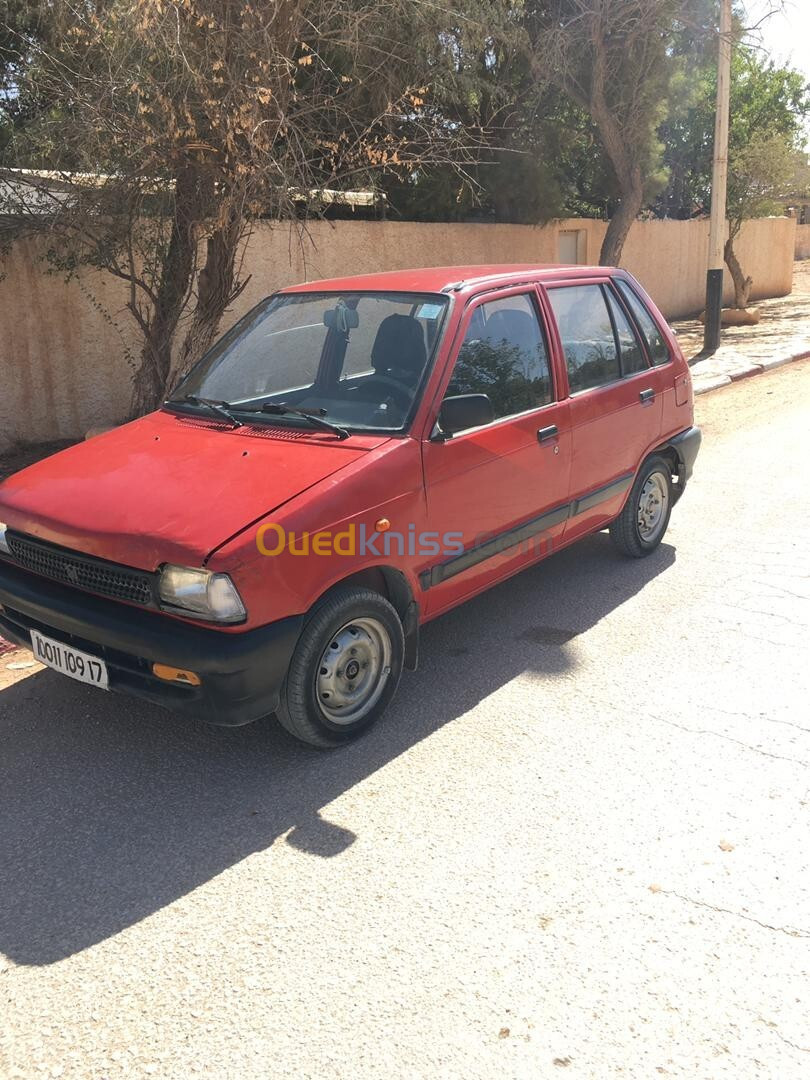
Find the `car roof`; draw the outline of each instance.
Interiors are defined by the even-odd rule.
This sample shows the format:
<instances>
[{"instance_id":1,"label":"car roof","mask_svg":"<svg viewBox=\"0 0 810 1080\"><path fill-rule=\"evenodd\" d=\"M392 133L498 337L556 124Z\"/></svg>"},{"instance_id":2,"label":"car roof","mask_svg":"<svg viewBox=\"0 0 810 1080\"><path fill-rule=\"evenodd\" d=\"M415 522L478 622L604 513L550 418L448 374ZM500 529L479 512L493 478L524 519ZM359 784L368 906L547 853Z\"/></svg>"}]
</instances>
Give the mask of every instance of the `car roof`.
<instances>
[{"instance_id":1,"label":"car roof","mask_svg":"<svg viewBox=\"0 0 810 1080\"><path fill-rule=\"evenodd\" d=\"M560 264L493 264L489 265L464 265L418 268L312 281L283 288L282 292L328 292L377 291L434 293L506 285L528 281L541 281L545 278L604 276L613 272L615 268Z\"/></svg>"}]
</instances>

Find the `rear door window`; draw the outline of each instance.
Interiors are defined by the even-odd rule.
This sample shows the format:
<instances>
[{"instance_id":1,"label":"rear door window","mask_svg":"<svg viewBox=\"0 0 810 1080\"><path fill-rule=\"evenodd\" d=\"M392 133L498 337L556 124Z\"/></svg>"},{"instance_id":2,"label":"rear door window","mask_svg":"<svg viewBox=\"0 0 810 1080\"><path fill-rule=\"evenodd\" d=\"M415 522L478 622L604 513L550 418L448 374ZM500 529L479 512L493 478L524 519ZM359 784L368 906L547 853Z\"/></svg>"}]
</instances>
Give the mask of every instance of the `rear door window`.
<instances>
[{"instance_id":1,"label":"rear door window","mask_svg":"<svg viewBox=\"0 0 810 1080\"><path fill-rule=\"evenodd\" d=\"M611 318L601 284L552 287L547 292L557 321L568 373L570 392L574 393L604 385L620 378L619 357Z\"/></svg>"},{"instance_id":2,"label":"rear door window","mask_svg":"<svg viewBox=\"0 0 810 1080\"><path fill-rule=\"evenodd\" d=\"M657 324L638 296L626 282L616 278L615 283L629 307L646 342L651 360L654 365L666 364L670 359L669 348L664 337Z\"/></svg>"}]
</instances>

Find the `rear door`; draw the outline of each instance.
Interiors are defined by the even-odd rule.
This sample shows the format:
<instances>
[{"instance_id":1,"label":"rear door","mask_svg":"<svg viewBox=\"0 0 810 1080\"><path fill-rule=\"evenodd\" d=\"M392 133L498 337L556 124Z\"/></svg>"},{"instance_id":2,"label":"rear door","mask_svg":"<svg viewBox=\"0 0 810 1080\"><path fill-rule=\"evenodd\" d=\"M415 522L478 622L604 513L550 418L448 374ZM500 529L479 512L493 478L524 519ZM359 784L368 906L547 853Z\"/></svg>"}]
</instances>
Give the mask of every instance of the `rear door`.
<instances>
[{"instance_id":1,"label":"rear door","mask_svg":"<svg viewBox=\"0 0 810 1080\"><path fill-rule=\"evenodd\" d=\"M436 419L443 397L463 393L485 393L492 399L494 421L444 440L428 437L422 444L429 528L440 536L440 553L425 560L420 573L427 614L435 614L543 556L562 533L567 512L571 444L568 401L552 366L548 334L535 288L522 287L472 300L462 321L432 417Z\"/></svg>"},{"instance_id":2,"label":"rear door","mask_svg":"<svg viewBox=\"0 0 810 1080\"><path fill-rule=\"evenodd\" d=\"M661 441L672 433L682 430L692 422L692 408L691 382L686 364L678 350L672 350L659 323L660 313L653 314L648 304L633 287L630 282L622 278L616 278L614 284L634 322L646 349L649 360L657 372L656 378L660 380L662 396L662 420Z\"/></svg>"},{"instance_id":3,"label":"rear door","mask_svg":"<svg viewBox=\"0 0 810 1080\"><path fill-rule=\"evenodd\" d=\"M639 463L660 438L663 378L650 364L647 353L621 299L608 278L591 280L548 286L548 299L555 316L557 335L567 377L572 435L571 512L564 536L569 539L589 531L614 517L620 510Z\"/></svg>"}]
</instances>

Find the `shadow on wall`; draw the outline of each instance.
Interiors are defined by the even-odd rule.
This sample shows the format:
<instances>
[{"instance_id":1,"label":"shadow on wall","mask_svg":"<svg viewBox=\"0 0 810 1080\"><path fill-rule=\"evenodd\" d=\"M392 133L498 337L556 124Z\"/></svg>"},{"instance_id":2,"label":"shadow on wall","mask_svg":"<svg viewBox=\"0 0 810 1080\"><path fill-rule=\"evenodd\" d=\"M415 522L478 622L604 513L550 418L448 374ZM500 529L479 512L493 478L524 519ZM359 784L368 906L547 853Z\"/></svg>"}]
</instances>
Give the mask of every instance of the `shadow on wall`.
<instances>
[{"instance_id":1,"label":"shadow on wall","mask_svg":"<svg viewBox=\"0 0 810 1080\"><path fill-rule=\"evenodd\" d=\"M47 965L98 943L178 899L286 833L286 843L323 858L336 857L355 841L355 834L320 817L320 809L528 669L547 684L577 668L571 642L645 586L675 560L674 548L664 544L645 561L625 560L617 556L607 536L598 533L424 628L421 671L406 677L387 716L366 738L340 751L322 754L297 744L270 721L235 729L208 728L141 703L108 695L44 671L0 692L0 736L4 748L0 765L0 950L18 964ZM540 704L533 721L543 723Z\"/></svg>"}]
</instances>

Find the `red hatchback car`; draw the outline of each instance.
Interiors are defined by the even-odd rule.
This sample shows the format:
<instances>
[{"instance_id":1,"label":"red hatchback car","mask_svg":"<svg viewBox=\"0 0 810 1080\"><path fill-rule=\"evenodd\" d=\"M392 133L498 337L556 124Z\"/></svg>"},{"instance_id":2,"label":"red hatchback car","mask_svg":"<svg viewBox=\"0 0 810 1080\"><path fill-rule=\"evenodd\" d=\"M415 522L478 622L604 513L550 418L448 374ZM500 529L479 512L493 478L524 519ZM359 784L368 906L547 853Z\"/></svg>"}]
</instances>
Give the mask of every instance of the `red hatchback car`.
<instances>
[{"instance_id":1,"label":"red hatchback car","mask_svg":"<svg viewBox=\"0 0 810 1080\"><path fill-rule=\"evenodd\" d=\"M276 293L249 312L202 359L159 411L26 468L0 485L0 633L31 648L43 663L94 686L137 695L222 725L237 725L272 713L298 738L317 746L336 746L356 736L380 715L396 691L403 666L416 667L420 625L579 538L607 526L620 552L640 558L657 548L690 474L699 446L688 367L668 325L636 281L621 269L519 265L433 268L308 283Z\"/></svg>"}]
</instances>

